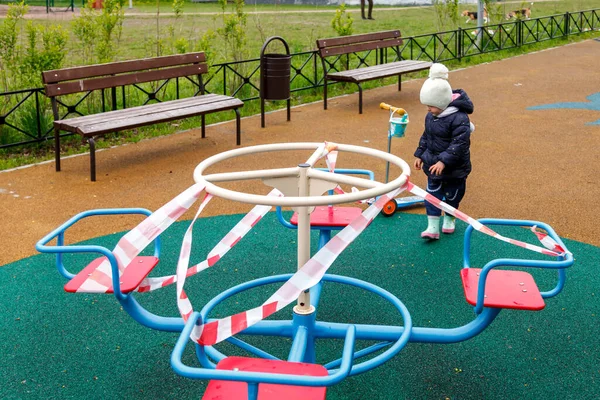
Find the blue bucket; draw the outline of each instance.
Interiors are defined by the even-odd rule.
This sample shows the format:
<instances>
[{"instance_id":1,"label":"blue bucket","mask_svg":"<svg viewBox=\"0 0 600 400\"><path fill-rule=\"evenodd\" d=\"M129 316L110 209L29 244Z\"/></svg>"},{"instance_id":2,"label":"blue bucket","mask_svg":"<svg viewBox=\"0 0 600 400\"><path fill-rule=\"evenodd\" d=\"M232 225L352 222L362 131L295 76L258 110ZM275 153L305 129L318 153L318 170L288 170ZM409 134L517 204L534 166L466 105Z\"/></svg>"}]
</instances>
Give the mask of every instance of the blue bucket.
<instances>
[{"instance_id":1,"label":"blue bucket","mask_svg":"<svg viewBox=\"0 0 600 400\"><path fill-rule=\"evenodd\" d=\"M389 134L390 137L404 137L405 131L409 121L407 112L402 117L390 118L389 123L390 123Z\"/></svg>"}]
</instances>

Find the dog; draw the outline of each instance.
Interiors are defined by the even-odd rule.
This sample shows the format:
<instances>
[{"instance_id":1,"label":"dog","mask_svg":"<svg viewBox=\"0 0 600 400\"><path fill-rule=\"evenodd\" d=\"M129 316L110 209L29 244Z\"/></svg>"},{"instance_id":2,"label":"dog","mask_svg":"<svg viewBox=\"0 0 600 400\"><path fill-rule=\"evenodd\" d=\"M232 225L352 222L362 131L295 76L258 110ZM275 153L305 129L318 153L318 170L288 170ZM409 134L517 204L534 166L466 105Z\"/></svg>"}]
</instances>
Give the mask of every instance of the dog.
<instances>
[{"instance_id":1,"label":"dog","mask_svg":"<svg viewBox=\"0 0 600 400\"><path fill-rule=\"evenodd\" d=\"M510 12L506 15L506 19L509 20L514 18L519 19L530 19L531 17L531 6L533 6L533 3L530 4L532 5L528 8L523 8L518 10L514 10Z\"/></svg>"},{"instance_id":2,"label":"dog","mask_svg":"<svg viewBox=\"0 0 600 400\"><path fill-rule=\"evenodd\" d=\"M478 12L474 11L464 10L461 15L465 17L467 17L466 23L468 23L472 21L476 21L478 17ZM484 8L484 23L488 23L488 15L487 10L488 9Z\"/></svg>"},{"instance_id":3,"label":"dog","mask_svg":"<svg viewBox=\"0 0 600 400\"><path fill-rule=\"evenodd\" d=\"M521 19L530 19L531 15L531 8L523 8L525 9L511 11L506 15L506 19L509 20L514 18Z\"/></svg>"}]
</instances>

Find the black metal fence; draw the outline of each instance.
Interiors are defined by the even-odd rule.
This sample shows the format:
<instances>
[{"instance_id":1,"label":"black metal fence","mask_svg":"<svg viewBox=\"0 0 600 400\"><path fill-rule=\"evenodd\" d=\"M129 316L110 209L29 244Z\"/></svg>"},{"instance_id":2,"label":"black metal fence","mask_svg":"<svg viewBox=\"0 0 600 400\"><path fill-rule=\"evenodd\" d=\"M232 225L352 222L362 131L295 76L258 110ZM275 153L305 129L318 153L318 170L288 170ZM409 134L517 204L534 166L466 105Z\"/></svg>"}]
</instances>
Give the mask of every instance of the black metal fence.
<instances>
[{"instance_id":1,"label":"black metal fence","mask_svg":"<svg viewBox=\"0 0 600 400\"><path fill-rule=\"evenodd\" d=\"M600 9L589 10L485 26L480 32L476 28L447 31L404 38L403 44L398 47L334 57L326 61L327 71L363 67L405 59L444 62L514 48L592 31L600 31ZM0 148L44 142L53 138L51 104L41 88L0 93ZM86 93L78 97L68 96L61 100L62 115L76 114L81 115L142 104L152 101L163 101L193 95L197 90L197 83L189 79L174 79L143 85L134 85L120 88L120 93L113 91L107 95L104 91ZM222 63L211 66L205 85L207 92L224 94L240 98L244 101L259 99L260 58L235 62ZM291 91L296 92L322 87L324 74L319 66L317 50L292 54Z\"/></svg>"}]
</instances>

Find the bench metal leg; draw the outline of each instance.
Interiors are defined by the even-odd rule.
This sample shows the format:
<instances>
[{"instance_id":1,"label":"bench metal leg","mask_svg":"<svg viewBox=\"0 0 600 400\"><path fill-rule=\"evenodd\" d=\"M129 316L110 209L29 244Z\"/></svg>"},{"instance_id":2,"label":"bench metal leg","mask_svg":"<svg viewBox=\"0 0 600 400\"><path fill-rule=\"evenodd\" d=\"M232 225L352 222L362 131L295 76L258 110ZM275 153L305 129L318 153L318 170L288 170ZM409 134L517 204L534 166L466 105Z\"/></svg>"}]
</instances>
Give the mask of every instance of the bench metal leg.
<instances>
[{"instance_id":1,"label":"bench metal leg","mask_svg":"<svg viewBox=\"0 0 600 400\"><path fill-rule=\"evenodd\" d=\"M362 114L363 112L362 102L363 100L363 91L361 85L357 83L357 84L359 91L359 114Z\"/></svg>"},{"instance_id":2,"label":"bench metal leg","mask_svg":"<svg viewBox=\"0 0 600 400\"><path fill-rule=\"evenodd\" d=\"M60 157L60 129L57 127L54 128L55 142L55 167L57 172L61 170Z\"/></svg>"},{"instance_id":3,"label":"bench metal leg","mask_svg":"<svg viewBox=\"0 0 600 400\"><path fill-rule=\"evenodd\" d=\"M201 115L201 137L204 138L205 138L205 115Z\"/></svg>"},{"instance_id":4,"label":"bench metal leg","mask_svg":"<svg viewBox=\"0 0 600 400\"><path fill-rule=\"evenodd\" d=\"M398 75L398 91L401 91L401 75Z\"/></svg>"},{"instance_id":5,"label":"bench metal leg","mask_svg":"<svg viewBox=\"0 0 600 400\"><path fill-rule=\"evenodd\" d=\"M264 99L262 98L260 99L261 103L261 127L264 128L265 126L265 106Z\"/></svg>"},{"instance_id":6,"label":"bench metal leg","mask_svg":"<svg viewBox=\"0 0 600 400\"><path fill-rule=\"evenodd\" d=\"M90 179L92 182L96 181L96 173L95 152L95 142L93 137L87 139L88 143L90 147Z\"/></svg>"},{"instance_id":7,"label":"bench metal leg","mask_svg":"<svg viewBox=\"0 0 600 400\"><path fill-rule=\"evenodd\" d=\"M324 79L324 110L327 110L327 94L328 96L327 89L328 81L326 77Z\"/></svg>"},{"instance_id":8,"label":"bench metal leg","mask_svg":"<svg viewBox=\"0 0 600 400\"><path fill-rule=\"evenodd\" d=\"M239 109L235 109L236 117L236 144L239 146L241 143L241 121Z\"/></svg>"}]
</instances>

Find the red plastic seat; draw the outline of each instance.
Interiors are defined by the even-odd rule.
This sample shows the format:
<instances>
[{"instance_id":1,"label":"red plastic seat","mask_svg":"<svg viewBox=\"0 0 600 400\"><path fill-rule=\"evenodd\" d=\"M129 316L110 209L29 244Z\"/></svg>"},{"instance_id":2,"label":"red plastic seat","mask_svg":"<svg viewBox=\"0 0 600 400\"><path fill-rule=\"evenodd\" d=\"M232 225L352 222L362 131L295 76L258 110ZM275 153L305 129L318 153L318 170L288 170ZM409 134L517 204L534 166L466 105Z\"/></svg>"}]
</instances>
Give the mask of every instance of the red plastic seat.
<instances>
[{"instance_id":1,"label":"red plastic seat","mask_svg":"<svg viewBox=\"0 0 600 400\"><path fill-rule=\"evenodd\" d=\"M505 270L492 269L487 276L485 290L484 306L487 307L539 311L545 307L545 303L535 282L532 275L526 272ZM465 296L468 303L472 305L476 305L478 286L478 282L481 269L471 268L462 268L461 275Z\"/></svg>"},{"instance_id":2,"label":"red plastic seat","mask_svg":"<svg viewBox=\"0 0 600 400\"><path fill-rule=\"evenodd\" d=\"M357 207L341 207L317 206L311 214L310 217L310 226L319 226L343 228L350 224L351 222L361 214L363 210ZM292 225L297 225L298 221L298 217L297 213L294 213L290 221Z\"/></svg>"},{"instance_id":3,"label":"red plastic seat","mask_svg":"<svg viewBox=\"0 0 600 400\"><path fill-rule=\"evenodd\" d=\"M152 270L158 264L159 258L152 256L138 256L130 263L123 274L120 278L120 288L122 293L129 293L136 289L142 281ZM107 257L101 257L94 260L82 270L64 286L64 291L73 293L76 292L79 288L86 280L100 265ZM112 281L106 280L111 283L106 293L113 293Z\"/></svg>"},{"instance_id":4,"label":"red plastic seat","mask_svg":"<svg viewBox=\"0 0 600 400\"><path fill-rule=\"evenodd\" d=\"M255 358L239 357L232 356L224 359L218 363L216 368L222 370L231 370L236 369L240 371L273 373L312 376L327 376L327 371L322 365ZM325 400L326 394L326 387L314 387L268 384L259 384L258 400ZM202 399L207 400L247 400L248 387L246 382L211 380L209 383Z\"/></svg>"}]
</instances>

